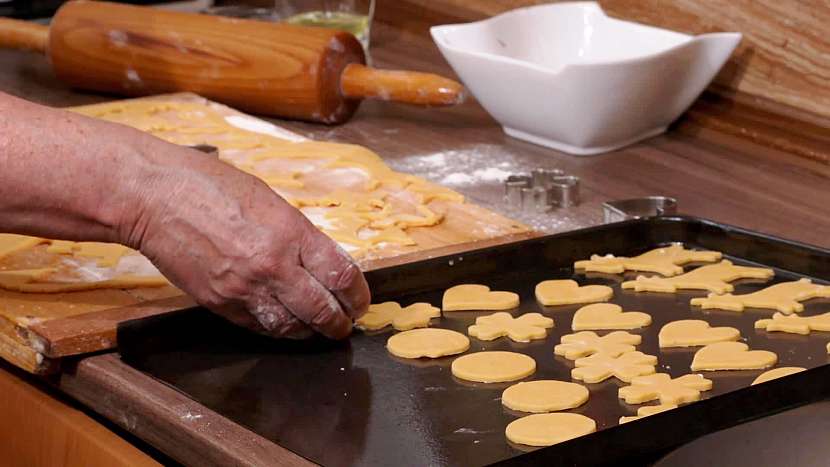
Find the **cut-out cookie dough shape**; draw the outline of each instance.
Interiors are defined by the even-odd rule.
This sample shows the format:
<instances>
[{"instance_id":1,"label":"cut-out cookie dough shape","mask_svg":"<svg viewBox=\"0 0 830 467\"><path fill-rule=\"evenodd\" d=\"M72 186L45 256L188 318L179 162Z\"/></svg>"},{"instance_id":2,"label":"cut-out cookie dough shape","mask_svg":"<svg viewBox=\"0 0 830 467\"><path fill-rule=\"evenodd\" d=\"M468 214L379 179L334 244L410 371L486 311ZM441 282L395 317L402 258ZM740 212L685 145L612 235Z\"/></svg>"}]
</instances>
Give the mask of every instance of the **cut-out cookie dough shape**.
<instances>
[{"instance_id":1,"label":"cut-out cookie dough shape","mask_svg":"<svg viewBox=\"0 0 830 467\"><path fill-rule=\"evenodd\" d=\"M524 412L539 413L559 411L575 408L584 404L589 398L589 392L586 387L575 383L552 380L538 380L527 382L520 382L509 387L503 391L501 399L503 405L510 409Z\"/></svg>"},{"instance_id":2,"label":"cut-out cookie dough shape","mask_svg":"<svg viewBox=\"0 0 830 467\"><path fill-rule=\"evenodd\" d=\"M740 279L768 279L774 276L774 270L767 268L737 266L726 259L717 264L703 266L681 275L672 277L647 276L638 276L636 280L623 282L622 289L632 289L637 292L651 292L674 293L681 289L707 290L714 293L722 294L734 290L734 286L728 283Z\"/></svg>"},{"instance_id":3,"label":"cut-out cookie dough shape","mask_svg":"<svg viewBox=\"0 0 830 467\"><path fill-rule=\"evenodd\" d=\"M732 327L711 327L706 321L700 320L679 320L668 323L662 327L658 335L660 348L684 347L701 346L719 342L740 340L740 331Z\"/></svg>"},{"instance_id":4,"label":"cut-out cookie dough shape","mask_svg":"<svg viewBox=\"0 0 830 467\"><path fill-rule=\"evenodd\" d=\"M603 354L596 354L575 360L575 368L571 370L572 379L581 380L587 383L598 383L614 376L624 382L630 382L634 377L647 375L655 373L655 366L657 362L657 356L648 355L638 351L633 351L614 357Z\"/></svg>"},{"instance_id":5,"label":"cut-out cookie dough shape","mask_svg":"<svg viewBox=\"0 0 830 467\"><path fill-rule=\"evenodd\" d=\"M806 370L806 368L800 367L779 367L765 372L758 376L750 385L755 385L801 372Z\"/></svg>"},{"instance_id":6,"label":"cut-out cookie dough shape","mask_svg":"<svg viewBox=\"0 0 830 467\"><path fill-rule=\"evenodd\" d=\"M650 375L632 378L631 385L619 388L619 398L630 404L639 404L655 400L659 400L661 404L673 404L677 405L696 401L700 399L702 391L709 391L712 387L712 381L698 374L689 374L672 379L670 375L665 373L658 373Z\"/></svg>"},{"instance_id":7,"label":"cut-out cookie dough shape","mask_svg":"<svg viewBox=\"0 0 830 467\"><path fill-rule=\"evenodd\" d=\"M754 308L774 309L780 312L789 314L803 312L804 306L801 302L815 298L830 298L830 286L813 284L810 279L803 278L797 281L793 281L776 284L752 293L740 295L727 294L723 295L711 294L706 297L693 298L690 304L707 309L718 309L741 312L747 307Z\"/></svg>"},{"instance_id":8,"label":"cut-out cookie dough shape","mask_svg":"<svg viewBox=\"0 0 830 467\"><path fill-rule=\"evenodd\" d=\"M613 295L613 288L602 285L589 285L580 287L576 281L572 280L548 280L538 283L535 289L535 296L540 303L545 306L549 306L603 302L609 300Z\"/></svg>"},{"instance_id":9,"label":"cut-out cookie dough shape","mask_svg":"<svg viewBox=\"0 0 830 467\"><path fill-rule=\"evenodd\" d=\"M364 315L355 322L356 326L361 329L369 331L382 329L391 324L394 329L402 331L429 326L430 319L440 317L440 310L427 303L416 303L403 308L396 302L385 302L378 304L372 304Z\"/></svg>"},{"instance_id":10,"label":"cut-out cookie dough shape","mask_svg":"<svg viewBox=\"0 0 830 467\"><path fill-rule=\"evenodd\" d=\"M544 339L547 334L546 329L554 327L554 320L537 313L528 313L515 318L507 312L500 312L485 316L477 317L475 324L468 328L468 334L481 340L489 341L505 336L516 342L528 342L535 339Z\"/></svg>"},{"instance_id":11,"label":"cut-out cookie dough shape","mask_svg":"<svg viewBox=\"0 0 830 467\"><path fill-rule=\"evenodd\" d=\"M692 362L691 370L698 371L739 370L762 369L773 366L779 359L774 352L763 350L750 350L747 344L740 342L718 342L704 347L696 352Z\"/></svg>"},{"instance_id":12,"label":"cut-out cookie dough shape","mask_svg":"<svg viewBox=\"0 0 830 467\"><path fill-rule=\"evenodd\" d=\"M643 312L635 311L623 312L623 309L619 305L606 303L598 303L585 306L575 312L572 322L572 330L576 331L585 330L613 330L642 328L651 324L651 316Z\"/></svg>"},{"instance_id":13,"label":"cut-out cookie dough shape","mask_svg":"<svg viewBox=\"0 0 830 467\"><path fill-rule=\"evenodd\" d=\"M592 255L590 260L578 261L574 263L574 269L611 274L616 274L631 271L655 272L664 276L672 276L684 273L683 265L694 262L712 262L719 261L723 255L719 252L711 251L698 251L685 249L681 244L674 244L668 247L655 249L634 257L623 257Z\"/></svg>"},{"instance_id":14,"label":"cut-out cookie dough shape","mask_svg":"<svg viewBox=\"0 0 830 467\"><path fill-rule=\"evenodd\" d=\"M583 331L572 334L563 335L561 339L561 343L555 346L554 353L570 360L575 360L590 355L599 353L615 357L635 350L635 346L641 343L641 336L629 333L625 331L616 331L600 337L595 332L589 331Z\"/></svg>"},{"instance_id":15,"label":"cut-out cookie dough shape","mask_svg":"<svg viewBox=\"0 0 830 467\"><path fill-rule=\"evenodd\" d=\"M483 285L473 284L465 284L452 287L446 290L443 296L442 305L443 311L482 310L504 310L514 308L519 305L519 297L516 293L504 291L491 291L489 287Z\"/></svg>"},{"instance_id":16,"label":"cut-out cookie dough shape","mask_svg":"<svg viewBox=\"0 0 830 467\"><path fill-rule=\"evenodd\" d=\"M524 354L502 351L484 351L461 356L453 361L451 367L452 374L459 379L476 382L491 383L513 381L529 376L536 371L536 363L534 359Z\"/></svg>"},{"instance_id":17,"label":"cut-out cookie dough shape","mask_svg":"<svg viewBox=\"0 0 830 467\"><path fill-rule=\"evenodd\" d=\"M807 335L812 331L830 331L830 312L819 315L808 317L803 317L795 315L787 315L776 312L771 319L762 319L755 322L754 329L763 329L769 332L783 332L796 334Z\"/></svg>"},{"instance_id":18,"label":"cut-out cookie dough shape","mask_svg":"<svg viewBox=\"0 0 830 467\"><path fill-rule=\"evenodd\" d=\"M525 416L512 422L506 427L505 434L508 440L514 443L529 446L549 446L588 434L597 430L595 421L583 415L570 413L545 413Z\"/></svg>"},{"instance_id":19,"label":"cut-out cookie dough shape","mask_svg":"<svg viewBox=\"0 0 830 467\"><path fill-rule=\"evenodd\" d=\"M390 353L398 357L412 359L425 357L430 358L435 358L462 353L469 348L470 342L467 336L451 330L431 328L423 328L401 332L390 337L387 342L387 348Z\"/></svg>"},{"instance_id":20,"label":"cut-out cookie dough shape","mask_svg":"<svg viewBox=\"0 0 830 467\"><path fill-rule=\"evenodd\" d=\"M8 234L0 233L0 259L17 252L28 249L48 241L42 238L26 236L14 234Z\"/></svg>"},{"instance_id":21,"label":"cut-out cookie dough shape","mask_svg":"<svg viewBox=\"0 0 830 467\"><path fill-rule=\"evenodd\" d=\"M623 424L663 412L674 409L678 407L676 404L658 404L660 405L645 406L638 408L636 416L624 416L619 419L619 424Z\"/></svg>"}]
</instances>

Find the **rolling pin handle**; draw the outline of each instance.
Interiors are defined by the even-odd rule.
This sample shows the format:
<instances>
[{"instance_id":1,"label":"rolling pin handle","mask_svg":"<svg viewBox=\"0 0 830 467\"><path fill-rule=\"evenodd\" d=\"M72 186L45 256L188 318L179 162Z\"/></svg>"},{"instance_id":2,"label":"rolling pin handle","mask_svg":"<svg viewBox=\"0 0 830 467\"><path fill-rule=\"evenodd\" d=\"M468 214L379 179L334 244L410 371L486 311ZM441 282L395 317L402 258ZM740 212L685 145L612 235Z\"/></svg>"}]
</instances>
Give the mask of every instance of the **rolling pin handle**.
<instances>
[{"instance_id":1,"label":"rolling pin handle","mask_svg":"<svg viewBox=\"0 0 830 467\"><path fill-rule=\"evenodd\" d=\"M45 54L47 50L47 46L49 39L49 27L28 21L14 20L6 18L0 18L0 48L27 50L35 51Z\"/></svg>"},{"instance_id":2,"label":"rolling pin handle","mask_svg":"<svg viewBox=\"0 0 830 467\"><path fill-rule=\"evenodd\" d=\"M458 104L463 102L465 98L464 87L456 81L434 74L408 71L379 70L359 64L353 63L346 66L342 73L340 84L342 94L346 97L352 99L371 98L427 106L449 106Z\"/></svg>"}]
</instances>

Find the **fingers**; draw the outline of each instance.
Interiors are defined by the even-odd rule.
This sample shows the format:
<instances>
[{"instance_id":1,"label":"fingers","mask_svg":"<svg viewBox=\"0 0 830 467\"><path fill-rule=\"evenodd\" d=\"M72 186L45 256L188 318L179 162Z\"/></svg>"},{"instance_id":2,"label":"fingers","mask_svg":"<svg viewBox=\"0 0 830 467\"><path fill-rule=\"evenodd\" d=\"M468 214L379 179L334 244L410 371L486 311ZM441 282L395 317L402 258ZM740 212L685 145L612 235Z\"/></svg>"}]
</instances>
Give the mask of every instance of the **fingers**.
<instances>
[{"instance_id":1,"label":"fingers","mask_svg":"<svg viewBox=\"0 0 830 467\"><path fill-rule=\"evenodd\" d=\"M304 237L300 252L300 259L304 268L324 287L329 290L340 303L350 318L356 319L363 315L368 308L371 298L368 285L360 269L350 256L337 244L315 228L312 227Z\"/></svg>"},{"instance_id":2,"label":"fingers","mask_svg":"<svg viewBox=\"0 0 830 467\"><path fill-rule=\"evenodd\" d=\"M291 274L293 280L289 283L285 281L279 281L274 285L277 292L278 298L293 315L306 324L313 330L333 339L341 339L349 335L352 329L352 319L347 315L334 295L330 292L303 268L297 266L292 269Z\"/></svg>"},{"instance_id":3,"label":"fingers","mask_svg":"<svg viewBox=\"0 0 830 467\"><path fill-rule=\"evenodd\" d=\"M313 331L310 327L290 313L276 298L268 295L253 299L248 305L226 305L218 308L210 307L212 311L236 325L268 336L295 339L303 339L313 335Z\"/></svg>"}]
</instances>

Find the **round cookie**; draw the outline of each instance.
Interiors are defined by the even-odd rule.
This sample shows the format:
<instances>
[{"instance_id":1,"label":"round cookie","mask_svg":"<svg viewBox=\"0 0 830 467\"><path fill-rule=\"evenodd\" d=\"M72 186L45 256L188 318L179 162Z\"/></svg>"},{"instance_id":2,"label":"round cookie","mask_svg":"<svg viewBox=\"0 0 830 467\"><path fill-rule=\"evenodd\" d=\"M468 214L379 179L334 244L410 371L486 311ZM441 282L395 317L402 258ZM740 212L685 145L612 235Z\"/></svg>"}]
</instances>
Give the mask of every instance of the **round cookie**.
<instances>
[{"instance_id":1,"label":"round cookie","mask_svg":"<svg viewBox=\"0 0 830 467\"><path fill-rule=\"evenodd\" d=\"M536 368L536 363L534 359L524 354L502 351L485 351L466 355L453 360L451 368L452 374L458 378L469 381L488 383L504 382L518 380L533 374Z\"/></svg>"},{"instance_id":2,"label":"round cookie","mask_svg":"<svg viewBox=\"0 0 830 467\"><path fill-rule=\"evenodd\" d=\"M420 328L399 333L390 337L387 342L387 348L390 353L398 357L414 359L423 357L434 358L457 354L465 351L469 348L470 342L468 337L455 331L436 328Z\"/></svg>"},{"instance_id":3,"label":"round cookie","mask_svg":"<svg viewBox=\"0 0 830 467\"><path fill-rule=\"evenodd\" d=\"M513 443L531 446L549 446L581 436L596 431L596 422L588 417L579 414L567 413L547 413L545 414L535 414L520 418L510 423L505 430L506 437Z\"/></svg>"},{"instance_id":4,"label":"round cookie","mask_svg":"<svg viewBox=\"0 0 830 467\"><path fill-rule=\"evenodd\" d=\"M756 385L804 371L807 369L800 367L779 367L765 372L758 376L750 385Z\"/></svg>"},{"instance_id":5,"label":"round cookie","mask_svg":"<svg viewBox=\"0 0 830 467\"><path fill-rule=\"evenodd\" d=\"M568 382L552 380L537 380L539 381L520 382L509 387L504 391L501 398L503 405L510 409L519 411L537 413L551 412L570 409L580 406L588 400L589 392L587 388L579 384Z\"/></svg>"}]
</instances>

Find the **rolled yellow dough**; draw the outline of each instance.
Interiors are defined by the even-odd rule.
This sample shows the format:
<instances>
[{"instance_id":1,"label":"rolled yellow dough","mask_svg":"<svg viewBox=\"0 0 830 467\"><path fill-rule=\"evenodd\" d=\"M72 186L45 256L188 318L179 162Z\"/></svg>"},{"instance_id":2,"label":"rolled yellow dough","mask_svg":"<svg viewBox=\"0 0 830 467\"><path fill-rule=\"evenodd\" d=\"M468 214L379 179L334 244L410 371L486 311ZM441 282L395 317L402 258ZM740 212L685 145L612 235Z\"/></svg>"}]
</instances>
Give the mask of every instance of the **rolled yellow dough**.
<instances>
[{"instance_id":1,"label":"rolled yellow dough","mask_svg":"<svg viewBox=\"0 0 830 467\"><path fill-rule=\"evenodd\" d=\"M391 324L394 329L402 331L429 326L430 319L440 317L440 310L427 303L416 303L403 308L396 302L382 302L384 303L370 305L369 310L360 318L355 323L357 327L369 331L381 329Z\"/></svg>"},{"instance_id":2,"label":"rolled yellow dough","mask_svg":"<svg viewBox=\"0 0 830 467\"><path fill-rule=\"evenodd\" d=\"M720 294L733 291L734 287L729 282L739 279L768 279L774 277L774 270L767 268L737 266L728 260L724 260L719 263L703 266L678 276L670 277L654 277L638 276L635 280L622 283L622 289L632 289L637 292L651 292L674 293L681 289L707 290L711 292Z\"/></svg>"},{"instance_id":3,"label":"rolled yellow dough","mask_svg":"<svg viewBox=\"0 0 830 467\"><path fill-rule=\"evenodd\" d=\"M701 391L709 391L712 387L712 381L699 374L688 374L672 379L670 375L665 373L656 373L654 374L632 378L631 385L619 388L619 397L629 404L638 404L655 400L659 400L661 404L678 404L696 401L700 399Z\"/></svg>"},{"instance_id":4,"label":"rolled yellow dough","mask_svg":"<svg viewBox=\"0 0 830 467\"><path fill-rule=\"evenodd\" d=\"M572 379L581 380L587 383L599 383L609 378L614 377L624 382L630 382L634 377L652 374L656 372L657 357L637 351L631 351L615 357L605 354L594 354L588 357L580 358L575 361L575 367L571 372Z\"/></svg>"},{"instance_id":5,"label":"rolled yellow dough","mask_svg":"<svg viewBox=\"0 0 830 467\"><path fill-rule=\"evenodd\" d=\"M503 393L501 398L503 405L510 409L524 412L541 413L571 409L583 405L589 398L589 392L587 388L579 384L568 382L552 380L537 380L539 381L520 382L508 387Z\"/></svg>"},{"instance_id":6,"label":"rolled yellow dough","mask_svg":"<svg viewBox=\"0 0 830 467\"><path fill-rule=\"evenodd\" d=\"M574 360L589 355L597 353L601 353L613 356L618 356L624 353L635 350L635 345L639 345L641 341L641 336L629 333L625 331L615 331L603 336L598 336L594 331L584 331L562 336L561 343L555 346L554 353L570 360Z\"/></svg>"},{"instance_id":7,"label":"rolled yellow dough","mask_svg":"<svg viewBox=\"0 0 830 467\"><path fill-rule=\"evenodd\" d=\"M655 249L634 257L622 257L593 255L590 260L577 261L574 265L575 269L580 269L591 272L612 273L622 273L627 270L634 271L654 272L666 276L673 276L683 273L683 265L693 262L712 262L720 260L722 256L721 252L709 251L698 251L685 249L681 244L674 244L668 247Z\"/></svg>"},{"instance_id":8,"label":"rolled yellow dough","mask_svg":"<svg viewBox=\"0 0 830 467\"><path fill-rule=\"evenodd\" d=\"M804 311L804 305L800 302L815 298L830 298L830 286L813 284L810 279L803 278L797 281L785 282L773 285L752 293L740 295L727 294L723 295L710 294L706 297L692 298L691 305L700 306L704 309L720 309L741 312L747 307L773 309L786 314L797 313Z\"/></svg>"},{"instance_id":9,"label":"rolled yellow dough","mask_svg":"<svg viewBox=\"0 0 830 467\"><path fill-rule=\"evenodd\" d=\"M584 306L575 312L572 322L572 328L574 331L587 330L609 330L634 329L647 326L652 323L651 316L643 312L635 311L623 312L623 309L619 305L607 303L597 303Z\"/></svg>"},{"instance_id":10,"label":"rolled yellow dough","mask_svg":"<svg viewBox=\"0 0 830 467\"><path fill-rule=\"evenodd\" d=\"M763 329L769 332L784 332L804 335L808 335L812 331L830 331L830 312L819 315L804 317L793 315L786 315L779 312L776 312L771 319L762 319L755 322L754 329Z\"/></svg>"},{"instance_id":11,"label":"rolled yellow dough","mask_svg":"<svg viewBox=\"0 0 830 467\"><path fill-rule=\"evenodd\" d=\"M538 283L535 289L535 295L537 299L542 305L549 306L590 303L608 301L613 295L613 289L607 286L601 285L589 285L580 287L576 281L572 280L549 280Z\"/></svg>"},{"instance_id":12,"label":"rolled yellow dough","mask_svg":"<svg viewBox=\"0 0 830 467\"><path fill-rule=\"evenodd\" d=\"M504 310L514 308L518 306L520 301L519 297L516 293L503 291L491 291L488 286L476 284L463 284L449 288L444 292L442 307L443 311L482 310Z\"/></svg>"},{"instance_id":13,"label":"rolled yellow dough","mask_svg":"<svg viewBox=\"0 0 830 467\"><path fill-rule=\"evenodd\" d=\"M777 354L764 350L750 350L747 344L740 342L718 342L704 347L696 352L692 362L691 369L695 371L762 369L773 366L777 361Z\"/></svg>"},{"instance_id":14,"label":"rolled yellow dough","mask_svg":"<svg viewBox=\"0 0 830 467\"><path fill-rule=\"evenodd\" d=\"M765 372L758 376L750 385L755 385L763 383L768 381L798 373L807 370L802 367L779 367Z\"/></svg>"},{"instance_id":15,"label":"rolled yellow dough","mask_svg":"<svg viewBox=\"0 0 830 467\"><path fill-rule=\"evenodd\" d=\"M659 405L646 406L640 407L637 411L637 416L624 416L619 419L619 424L622 424L637 420L642 418L673 409L679 407L675 404L657 404Z\"/></svg>"},{"instance_id":16,"label":"rolled yellow dough","mask_svg":"<svg viewBox=\"0 0 830 467\"><path fill-rule=\"evenodd\" d=\"M740 339L740 333L738 329L731 327L711 327L706 321L700 320L678 320L666 324L661 329L658 336L659 340L659 347L663 348L680 347L686 347L706 345L713 343L727 341L734 341Z\"/></svg>"},{"instance_id":17,"label":"rolled yellow dough","mask_svg":"<svg viewBox=\"0 0 830 467\"><path fill-rule=\"evenodd\" d=\"M524 354L504 351L485 351L466 355L456 358L451 365L452 374L457 378L469 381L488 383L504 382L518 380L533 374L536 368L536 363L534 359Z\"/></svg>"},{"instance_id":18,"label":"rolled yellow dough","mask_svg":"<svg viewBox=\"0 0 830 467\"><path fill-rule=\"evenodd\" d=\"M583 415L570 413L546 413L529 415L518 419L510 423L505 430L506 437L513 443L531 446L549 446L597 431L595 421Z\"/></svg>"},{"instance_id":19,"label":"rolled yellow dough","mask_svg":"<svg viewBox=\"0 0 830 467\"><path fill-rule=\"evenodd\" d=\"M528 342L535 339L545 339L547 329L554 326L554 320L537 313L528 313L516 318L506 312L500 312L485 316L477 317L475 324L468 328L468 334L472 337L487 341L492 340L505 336L516 342Z\"/></svg>"},{"instance_id":20,"label":"rolled yellow dough","mask_svg":"<svg viewBox=\"0 0 830 467\"><path fill-rule=\"evenodd\" d=\"M390 337L387 342L387 348L389 352L398 357L411 359L424 357L435 358L462 353L469 348L470 342L466 335L451 330L432 328L423 328L401 332Z\"/></svg>"}]
</instances>

